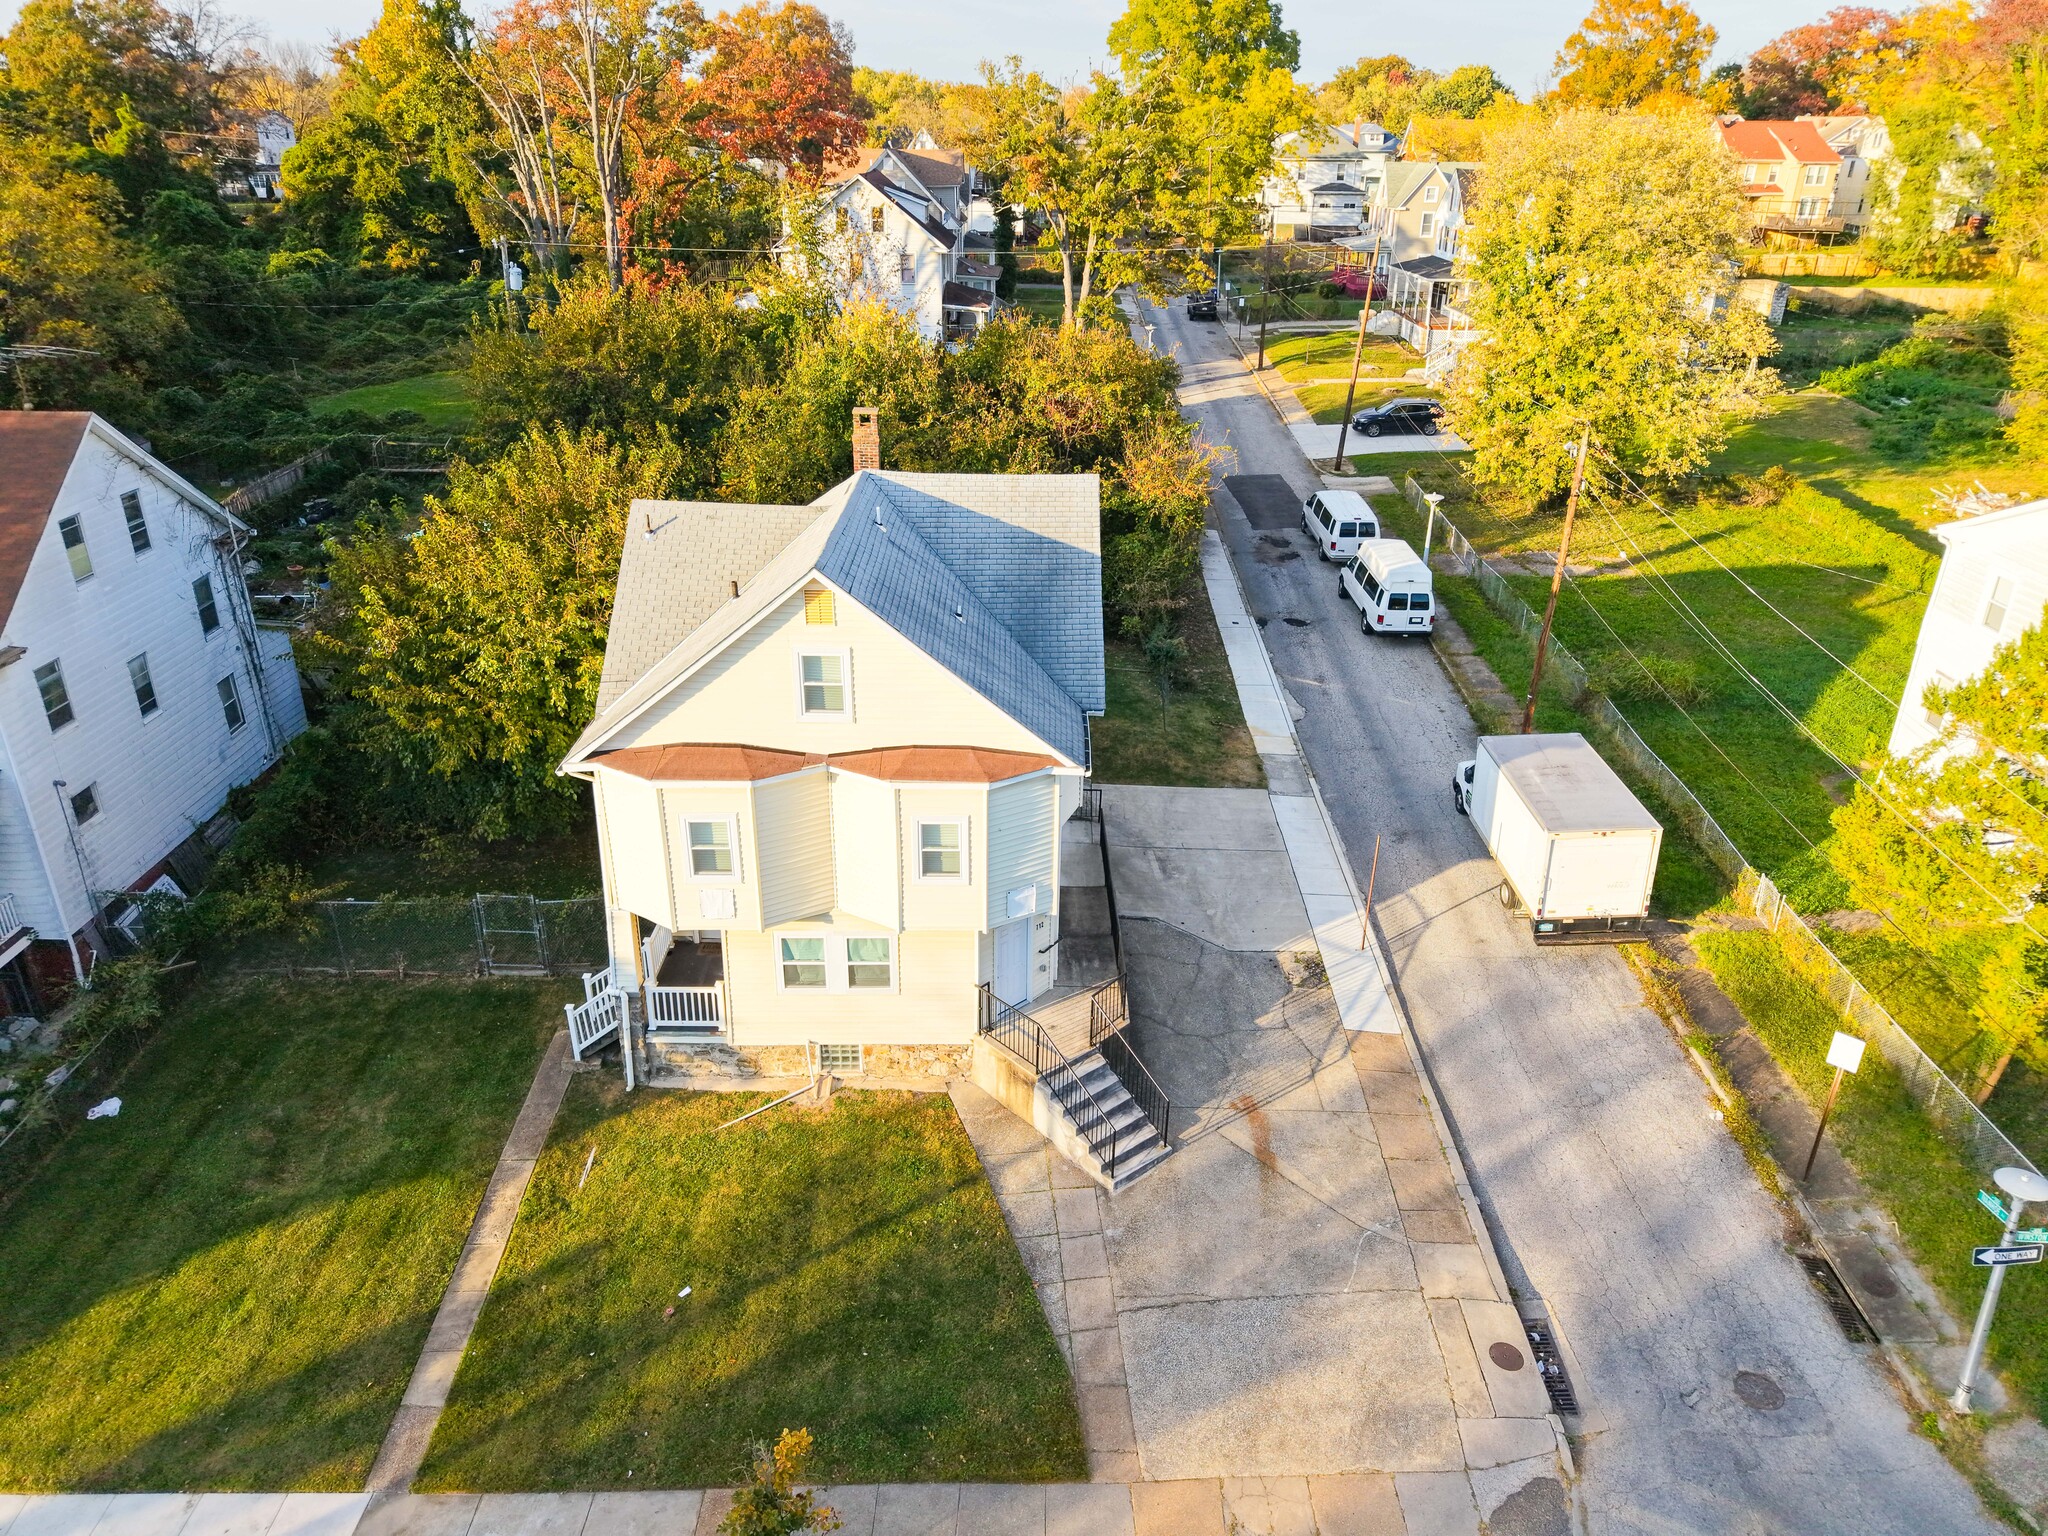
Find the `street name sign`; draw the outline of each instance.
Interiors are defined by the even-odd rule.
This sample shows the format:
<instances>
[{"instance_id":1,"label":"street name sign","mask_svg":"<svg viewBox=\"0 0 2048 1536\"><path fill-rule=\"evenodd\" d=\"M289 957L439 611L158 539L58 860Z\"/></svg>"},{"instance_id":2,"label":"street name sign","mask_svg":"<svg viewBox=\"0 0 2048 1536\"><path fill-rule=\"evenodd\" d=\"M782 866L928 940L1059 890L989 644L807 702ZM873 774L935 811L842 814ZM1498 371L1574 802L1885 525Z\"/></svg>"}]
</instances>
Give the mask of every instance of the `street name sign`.
<instances>
[{"instance_id":1,"label":"street name sign","mask_svg":"<svg viewBox=\"0 0 2048 1536\"><path fill-rule=\"evenodd\" d=\"M2033 1227L2016 1231L2011 1235L2016 1243L2048 1243L2048 1227Z\"/></svg>"},{"instance_id":2,"label":"street name sign","mask_svg":"<svg viewBox=\"0 0 2048 1536\"><path fill-rule=\"evenodd\" d=\"M1973 1248L1972 1264L1979 1267L2000 1267L2041 1262L2045 1250L2042 1244L2016 1244L2007 1246L1987 1246Z\"/></svg>"},{"instance_id":3,"label":"street name sign","mask_svg":"<svg viewBox=\"0 0 2048 1536\"><path fill-rule=\"evenodd\" d=\"M2004 1203L1997 1197L1980 1189L1976 1196L1977 1202L2002 1222L2011 1221L2011 1215Z\"/></svg>"}]
</instances>

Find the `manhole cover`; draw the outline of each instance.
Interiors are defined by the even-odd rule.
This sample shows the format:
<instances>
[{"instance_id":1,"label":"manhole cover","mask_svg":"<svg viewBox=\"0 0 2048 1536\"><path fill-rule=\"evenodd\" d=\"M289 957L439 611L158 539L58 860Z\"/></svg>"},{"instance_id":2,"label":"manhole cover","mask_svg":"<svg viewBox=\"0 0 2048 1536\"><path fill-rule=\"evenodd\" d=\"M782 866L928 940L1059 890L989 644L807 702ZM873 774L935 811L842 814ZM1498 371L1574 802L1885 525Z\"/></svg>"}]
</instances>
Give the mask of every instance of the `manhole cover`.
<instances>
[{"instance_id":1,"label":"manhole cover","mask_svg":"<svg viewBox=\"0 0 2048 1536\"><path fill-rule=\"evenodd\" d=\"M1488 1353L1491 1361L1503 1371L1516 1371L1523 1368L1525 1361L1523 1352L1508 1342L1497 1342L1490 1346Z\"/></svg>"},{"instance_id":2,"label":"manhole cover","mask_svg":"<svg viewBox=\"0 0 2048 1536\"><path fill-rule=\"evenodd\" d=\"M1760 1373L1749 1371L1739 1371L1734 1378L1734 1391L1743 1402L1754 1409L1769 1411L1781 1408L1786 1400L1784 1391L1773 1379Z\"/></svg>"}]
</instances>

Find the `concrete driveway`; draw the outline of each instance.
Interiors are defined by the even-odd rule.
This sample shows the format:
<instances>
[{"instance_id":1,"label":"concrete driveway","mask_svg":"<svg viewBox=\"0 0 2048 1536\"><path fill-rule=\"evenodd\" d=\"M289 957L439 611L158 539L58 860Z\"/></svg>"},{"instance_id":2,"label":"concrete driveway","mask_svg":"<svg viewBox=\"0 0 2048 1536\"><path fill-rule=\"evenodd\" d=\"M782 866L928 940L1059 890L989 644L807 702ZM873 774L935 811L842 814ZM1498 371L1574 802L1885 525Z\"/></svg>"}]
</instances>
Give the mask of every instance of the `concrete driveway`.
<instances>
[{"instance_id":1,"label":"concrete driveway","mask_svg":"<svg viewBox=\"0 0 2048 1536\"><path fill-rule=\"evenodd\" d=\"M1472 723L1427 645L1364 638L1298 534L1254 531L1226 492L1217 495L1217 520L1257 616L1275 619L1265 630L1305 753L1358 869L1360 852L1383 836L1376 910L1402 993L1516 1289L1543 1298L1574 1352L1583 1404L1580 1491L1593 1532L1897 1533L1998 1531L1962 1478L1915 1430L1871 1350L1847 1343L1783 1245L1784 1226L1706 1101L1704 1090L1616 952L1599 948L1538 952L1492 899L1497 877L1476 835L1448 808L1451 766L1472 751ZM1283 476L1299 498L1322 483L1220 336L1144 306L1186 371L1183 405L1210 441L1236 451L1235 473ZM1734 1388L1743 1372L1769 1376L1784 1396L1780 1407L1752 1407Z\"/></svg>"}]
</instances>

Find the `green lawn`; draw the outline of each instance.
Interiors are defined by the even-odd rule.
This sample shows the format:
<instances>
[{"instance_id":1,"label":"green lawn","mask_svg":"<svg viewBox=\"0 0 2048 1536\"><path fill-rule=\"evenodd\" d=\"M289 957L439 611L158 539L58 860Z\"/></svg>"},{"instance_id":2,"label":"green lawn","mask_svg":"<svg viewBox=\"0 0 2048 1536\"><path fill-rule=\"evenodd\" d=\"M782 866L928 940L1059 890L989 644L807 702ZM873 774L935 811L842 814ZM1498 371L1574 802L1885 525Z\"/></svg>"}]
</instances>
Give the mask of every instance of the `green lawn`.
<instances>
[{"instance_id":1,"label":"green lawn","mask_svg":"<svg viewBox=\"0 0 2048 1536\"><path fill-rule=\"evenodd\" d=\"M0 1488L15 1489L359 1489L391 1421L485 1184L546 1039L560 1024L561 989L509 983L208 986L176 1011L111 1090L123 1099L119 1117L82 1124L0 1209Z\"/></svg>"},{"instance_id":2,"label":"green lawn","mask_svg":"<svg viewBox=\"0 0 2048 1536\"><path fill-rule=\"evenodd\" d=\"M1269 337L1267 359L1289 382L1299 386L1324 381L1348 379L1357 338L1356 325L1316 334L1291 334ZM1376 336L1368 337L1360 363L1361 378L1397 377L1420 364L1418 354L1401 342Z\"/></svg>"},{"instance_id":3,"label":"green lawn","mask_svg":"<svg viewBox=\"0 0 2048 1536\"><path fill-rule=\"evenodd\" d=\"M1088 1473L1067 1370L952 1102L943 1096L845 1091L825 1114L788 1105L721 1132L718 1124L767 1101L767 1094L626 1093L611 1073L574 1079L416 1487L426 1491L726 1486L738 1476L749 1445L802 1425L817 1437L812 1470L821 1482L1082 1480Z\"/></svg>"},{"instance_id":4,"label":"green lawn","mask_svg":"<svg viewBox=\"0 0 2048 1536\"><path fill-rule=\"evenodd\" d=\"M1171 668L1163 699L1157 671L1139 645L1112 632L1107 641L1107 714L1092 723L1093 775L1098 782L1207 787L1265 787L1265 773L1251 739L1207 595L1198 592L1182 613L1179 633L1186 655Z\"/></svg>"},{"instance_id":5,"label":"green lawn","mask_svg":"<svg viewBox=\"0 0 2048 1536\"><path fill-rule=\"evenodd\" d=\"M1033 318L1059 322L1064 317L1064 289L1062 285L1032 284L1021 283L1015 288L1012 302Z\"/></svg>"},{"instance_id":6,"label":"green lawn","mask_svg":"<svg viewBox=\"0 0 2048 1536\"><path fill-rule=\"evenodd\" d=\"M1297 397L1316 422L1334 425L1343 418L1347 391L1346 382L1296 387ZM1441 399L1440 391L1411 382L1377 383L1361 382L1352 397L1352 414L1397 398Z\"/></svg>"},{"instance_id":7,"label":"green lawn","mask_svg":"<svg viewBox=\"0 0 2048 1536\"><path fill-rule=\"evenodd\" d=\"M1830 1125L1837 1145L1896 1221L1905 1246L1960 1319L1974 1316L1988 1271L1970 1265L1970 1247L1997 1241L1998 1225L1974 1200L1974 1192L1987 1186L1935 1130L1884 1059L1872 1050L1841 1096ZM1698 952L1753 1029L1808 1100L1817 1104L1832 1076L1823 1055L1842 1018L1787 959L1775 940L1764 934L1700 931L1692 936ZM2014 1384L2037 1415L2048 1411L2048 1276L2021 1272L2005 1289L1989 1356Z\"/></svg>"},{"instance_id":8,"label":"green lawn","mask_svg":"<svg viewBox=\"0 0 2048 1536\"><path fill-rule=\"evenodd\" d=\"M479 893L530 894L547 900L600 895L601 876L594 824L586 818L573 833L530 841L507 840L483 844L456 841L431 846L411 843L372 843L331 851L316 861L311 871L314 885L334 888L336 898L372 900L384 897L467 896Z\"/></svg>"},{"instance_id":9,"label":"green lawn","mask_svg":"<svg viewBox=\"0 0 2048 1536\"><path fill-rule=\"evenodd\" d=\"M405 409L419 414L430 428L457 432L467 426L473 412L462 373L440 372L384 383L367 385L322 398L311 406L315 416L349 410L377 416Z\"/></svg>"}]
</instances>

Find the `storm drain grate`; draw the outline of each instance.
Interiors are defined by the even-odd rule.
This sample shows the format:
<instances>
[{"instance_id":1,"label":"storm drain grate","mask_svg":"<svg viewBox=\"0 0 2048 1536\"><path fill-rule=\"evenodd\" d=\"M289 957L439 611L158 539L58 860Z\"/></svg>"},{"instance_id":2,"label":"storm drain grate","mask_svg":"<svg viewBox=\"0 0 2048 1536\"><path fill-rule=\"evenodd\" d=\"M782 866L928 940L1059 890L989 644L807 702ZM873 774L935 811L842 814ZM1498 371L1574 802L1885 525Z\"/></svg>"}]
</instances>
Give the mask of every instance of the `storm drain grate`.
<instances>
[{"instance_id":1,"label":"storm drain grate","mask_svg":"<svg viewBox=\"0 0 2048 1536\"><path fill-rule=\"evenodd\" d=\"M1561 1415L1579 1413L1578 1399L1566 1373L1555 1339L1547 1322L1524 1319L1523 1326L1553 1411Z\"/></svg>"},{"instance_id":2,"label":"storm drain grate","mask_svg":"<svg viewBox=\"0 0 2048 1536\"><path fill-rule=\"evenodd\" d=\"M1830 1311L1848 1340L1858 1343L1874 1342L1874 1332L1852 1298L1832 1265L1827 1259L1815 1254L1802 1254L1798 1256L1803 1267L1822 1294Z\"/></svg>"}]
</instances>

